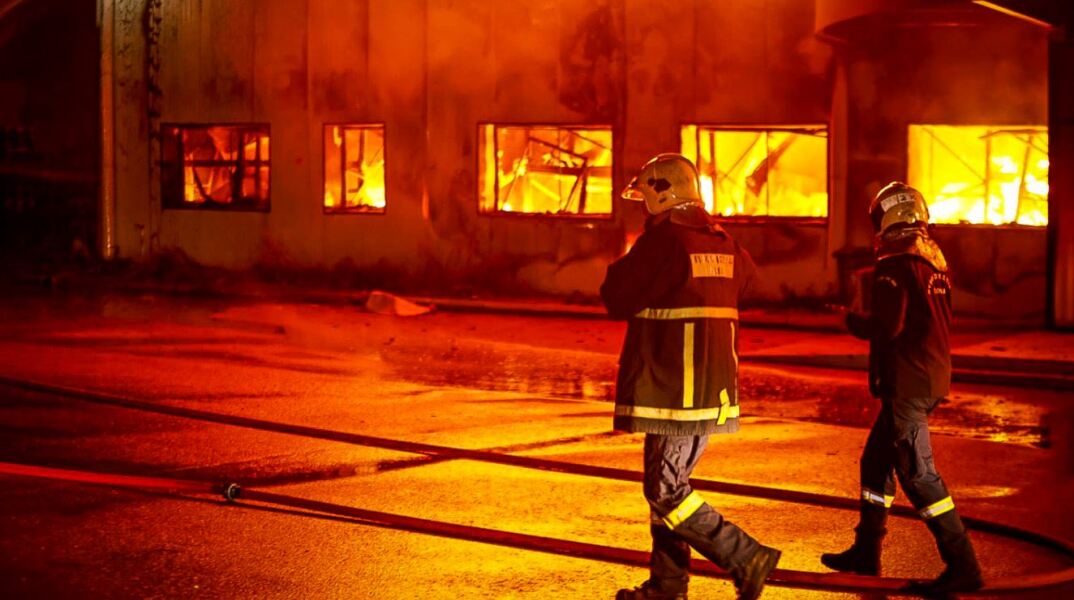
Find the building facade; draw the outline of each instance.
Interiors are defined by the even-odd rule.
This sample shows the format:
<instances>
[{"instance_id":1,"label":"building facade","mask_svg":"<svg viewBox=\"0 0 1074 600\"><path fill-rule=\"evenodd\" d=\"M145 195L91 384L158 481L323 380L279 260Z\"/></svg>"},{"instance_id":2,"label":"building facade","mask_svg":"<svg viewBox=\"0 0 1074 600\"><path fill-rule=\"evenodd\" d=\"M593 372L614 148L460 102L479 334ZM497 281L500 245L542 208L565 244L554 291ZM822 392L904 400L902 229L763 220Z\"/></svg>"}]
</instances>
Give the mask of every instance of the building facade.
<instances>
[{"instance_id":1,"label":"building facade","mask_svg":"<svg viewBox=\"0 0 1074 600\"><path fill-rule=\"evenodd\" d=\"M608 263L627 249L644 224L644 211L614 193L656 152L684 152L699 163L706 201L759 263L761 297L772 303L818 302L847 294L853 268L868 261L873 236L865 212L872 193L891 180L908 180L931 196L939 238L953 267L958 311L1042 321L1049 303L1049 28L970 3L858 2L783 0L698 1L560 0L227 1L101 0L102 252L138 260L175 248L206 265L238 269L258 267L369 271L447 292L463 287L515 294L594 295Z\"/></svg>"}]
</instances>

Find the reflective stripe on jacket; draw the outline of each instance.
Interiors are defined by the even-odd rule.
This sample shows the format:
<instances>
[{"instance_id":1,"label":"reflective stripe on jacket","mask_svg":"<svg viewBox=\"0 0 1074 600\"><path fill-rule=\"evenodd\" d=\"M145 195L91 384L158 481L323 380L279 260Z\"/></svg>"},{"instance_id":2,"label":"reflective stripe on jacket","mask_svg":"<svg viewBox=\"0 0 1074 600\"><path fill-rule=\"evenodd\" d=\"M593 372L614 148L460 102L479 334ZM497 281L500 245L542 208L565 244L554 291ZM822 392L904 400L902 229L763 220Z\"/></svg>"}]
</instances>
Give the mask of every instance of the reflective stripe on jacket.
<instances>
[{"instance_id":1,"label":"reflective stripe on jacket","mask_svg":"<svg viewBox=\"0 0 1074 600\"><path fill-rule=\"evenodd\" d=\"M678 208L651 218L642 234L628 254L610 265L600 293L611 316L629 321L619 364L614 425L619 430L673 435L698 435L738 430L737 376L738 300L755 269L749 255L699 207Z\"/></svg>"}]
</instances>

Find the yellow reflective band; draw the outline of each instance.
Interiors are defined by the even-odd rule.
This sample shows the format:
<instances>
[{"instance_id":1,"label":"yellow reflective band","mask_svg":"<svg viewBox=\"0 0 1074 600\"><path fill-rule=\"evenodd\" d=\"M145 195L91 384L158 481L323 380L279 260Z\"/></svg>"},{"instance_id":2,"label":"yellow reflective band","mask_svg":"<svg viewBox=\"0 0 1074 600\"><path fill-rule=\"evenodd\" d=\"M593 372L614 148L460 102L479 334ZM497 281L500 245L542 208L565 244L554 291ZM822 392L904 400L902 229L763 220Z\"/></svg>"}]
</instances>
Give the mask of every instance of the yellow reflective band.
<instances>
[{"instance_id":1,"label":"yellow reflective band","mask_svg":"<svg viewBox=\"0 0 1074 600\"><path fill-rule=\"evenodd\" d=\"M685 421L699 421L720 419L722 407L702 409L671 409L631 405L617 405L614 412L618 416L628 416L658 420ZM725 419L739 418L739 405L728 405Z\"/></svg>"},{"instance_id":2,"label":"yellow reflective band","mask_svg":"<svg viewBox=\"0 0 1074 600\"><path fill-rule=\"evenodd\" d=\"M696 491L692 491L683 502L664 518L664 522L668 525L669 528L674 529L694 514L697 510L703 506L705 502L702 498Z\"/></svg>"},{"instance_id":3,"label":"yellow reflective band","mask_svg":"<svg viewBox=\"0 0 1074 600\"><path fill-rule=\"evenodd\" d=\"M894 496L890 496L878 494L866 488L862 488L862 499L863 499L873 504L889 508L893 505Z\"/></svg>"},{"instance_id":4,"label":"yellow reflective band","mask_svg":"<svg viewBox=\"0 0 1074 600\"><path fill-rule=\"evenodd\" d=\"M954 509L955 507L954 503L951 497L949 496L920 510L919 513L922 519L929 519L941 515Z\"/></svg>"},{"instance_id":5,"label":"yellow reflective band","mask_svg":"<svg viewBox=\"0 0 1074 600\"><path fill-rule=\"evenodd\" d=\"M718 420L717 421L717 425L723 425L728 417L731 411L727 410L729 407L729 397L725 388L720 393L721 406ZM735 408L737 409L737 404Z\"/></svg>"},{"instance_id":6,"label":"yellow reflective band","mask_svg":"<svg viewBox=\"0 0 1074 600\"><path fill-rule=\"evenodd\" d=\"M647 308L638 312L634 317L643 319L664 320L706 318L714 318L739 319L739 314L737 308L725 307L703 307L665 308Z\"/></svg>"},{"instance_id":7,"label":"yellow reflective band","mask_svg":"<svg viewBox=\"0 0 1074 600\"><path fill-rule=\"evenodd\" d=\"M694 323L684 323L683 344L683 407L688 408L693 407L694 395Z\"/></svg>"}]
</instances>

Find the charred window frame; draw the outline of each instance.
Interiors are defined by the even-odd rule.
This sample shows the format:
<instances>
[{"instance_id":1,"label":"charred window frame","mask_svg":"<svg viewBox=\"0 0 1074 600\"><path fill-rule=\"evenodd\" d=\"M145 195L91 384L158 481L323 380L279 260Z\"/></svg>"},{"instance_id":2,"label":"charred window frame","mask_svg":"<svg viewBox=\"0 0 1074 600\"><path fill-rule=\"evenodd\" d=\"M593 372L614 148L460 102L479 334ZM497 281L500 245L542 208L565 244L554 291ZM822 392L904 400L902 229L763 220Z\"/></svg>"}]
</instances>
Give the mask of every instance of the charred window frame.
<instances>
[{"instance_id":1,"label":"charred window frame","mask_svg":"<svg viewBox=\"0 0 1074 600\"><path fill-rule=\"evenodd\" d=\"M908 127L907 183L922 192L929 204L931 223L977 227L1001 226L1044 227L1048 222L1049 172L1049 136L1047 127L1038 125L955 125L913 124Z\"/></svg>"},{"instance_id":2,"label":"charred window frame","mask_svg":"<svg viewBox=\"0 0 1074 600\"><path fill-rule=\"evenodd\" d=\"M477 152L479 214L488 215L582 219L611 219L613 215L612 167L613 163L613 128L609 125L590 124L506 123L479 123Z\"/></svg>"},{"instance_id":3,"label":"charred window frame","mask_svg":"<svg viewBox=\"0 0 1074 600\"><path fill-rule=\"evenodd\" d=\"M826 223L829 213L830 194L828 129L823 125L718 125L684 124L681 128L681 152L696 163L698 168L703 199L710 213L745 222L776 220L809 223Z\"/></svg>"},{"instance_id":4,"label":"charred window frame","mask_svg":"<svg viewBox=\"0 0 1074 600\"><path fill-rule=\"evenodd\" d=\"M270 128L268 124L162 124L161 164L162 207L166 209L197 209L266 212L270 211L270 186L271 172L270 149Z\"/></svg>"},{"instance_id":5,"label":"charred window frame","mask_svg":"<svg viewBox=\"0 0 1074 600\"><path fill-rule=\"evenodd\" d=\"M322 201L324 214L386 214L386 203L385 169L386 163L386 132L384 123L325 123L323 133L323 190Z\"/></svg>"}]
</instances>

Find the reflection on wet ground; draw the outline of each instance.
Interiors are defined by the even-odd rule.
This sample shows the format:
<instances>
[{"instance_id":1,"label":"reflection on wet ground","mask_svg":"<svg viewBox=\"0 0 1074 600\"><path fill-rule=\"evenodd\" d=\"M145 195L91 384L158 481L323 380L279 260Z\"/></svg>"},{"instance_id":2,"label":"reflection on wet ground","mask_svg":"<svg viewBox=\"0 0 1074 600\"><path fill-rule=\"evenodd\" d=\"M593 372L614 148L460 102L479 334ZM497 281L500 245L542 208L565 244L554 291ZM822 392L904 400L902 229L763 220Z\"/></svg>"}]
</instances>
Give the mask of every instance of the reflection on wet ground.
<instances>
[{"instance_id":1,"label":"reflection on wet ground","mask_svg":"<svg viewBox=\"0 0 1074 600\"><path fill-rule=\"evenodd\" d=\"M525 394L530 397L511 401L613 400L617 359L609 343L611 330L541 318L441 316L412 320L365 317L359 320L347 309L282 308L271 304L246 307L220 302L189 304L157 299L120 298L95 301L38 302L36 298L6 305L0 320L7 340L44 346L83 348L140 357L158 357L220 366L245 365L333 378L347 378L365 374L363 363L352 359L357 355L376 357L389 369L386 377L437 387L443 386ZM861 428L870 427L880 406L867 392L864 373L749 363L747 357L740 374L740 399L745 416L790 419ZM1035 391L961 385L930 417L933 432L1014 444L1042 446L1050 443L1041 424L1057 403L1056 398L1041 400Z\"/></svg>"},{"instance_id":2,"label":"reflection on wet ground","mask_svg":"<svg viewBox=\"0 0 1074 600\"><path fill-rule=\"evenodd\" d=\"M533 348L474 346L454 342L448 351L432 351L426 346L392 345L381 350L381 359L391 365L395 375L405 380L426 385L460 387L498 392L514 392L559 399L614 400L615 361L612 356L575 352L537 351ZM740 371L740 396L744 414L749 416L800 420L861 428L870 428L880 408L879 402L870 396L861 373L835 378L798 373L791 369L745 364ZM1041 421L1045 410L1038 406L1015 402L1003 396L960 392L943 401L929 419L934 433L1023 445L1039 446L1043 444Z\"/></svg>"},{"instance_id":3,"label":"reflection on wet ground","mask_svg":"<svg viewBox=\"0 0 1074 600\"><path fill-rule=\"evenodd\" d=\"M615 358L594 354L575 352L536 352L532 350L510 350L454 344L446 351L433 351L425 346L393 344L381 350L381 358L392 367L396 375L407 381L433 386L461 387L500 392L513 392L566 399L613 400L615 369Z\"/></svg>"}]
</instances>

